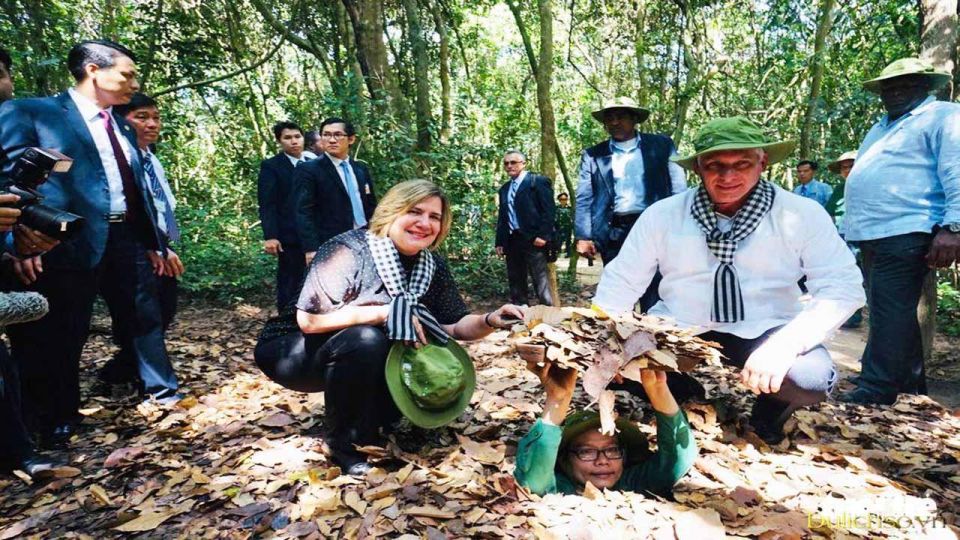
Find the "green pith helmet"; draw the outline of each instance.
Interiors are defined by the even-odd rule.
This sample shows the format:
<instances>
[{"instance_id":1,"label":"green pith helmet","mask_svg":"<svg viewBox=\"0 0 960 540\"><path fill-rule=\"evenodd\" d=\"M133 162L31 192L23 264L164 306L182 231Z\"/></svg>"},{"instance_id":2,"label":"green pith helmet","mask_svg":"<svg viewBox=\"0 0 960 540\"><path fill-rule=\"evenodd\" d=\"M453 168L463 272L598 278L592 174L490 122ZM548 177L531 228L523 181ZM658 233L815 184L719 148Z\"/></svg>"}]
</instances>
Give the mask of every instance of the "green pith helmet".
<instances>
[{"instance_id":1,"label":"green pith helmet","mask_svg":"<svg viewBox=\"0 0 960 540\"><path fill-rule=\"evenodd\" d=\"M389 352L385 366L385 377L390 394L401 413L415 425L425 428L435 428L446 424L457 418L466 408L475 389L476 377L473 363L465 350L451 338L445 347L431 343L415 349L396 342Z\"/></svg>"},{"instance_id":2,"label":"green pith helmet","mask_svg":"<svg viewBox=\"0 0 960 540\"><path fill-rule=\"evenodd\" d=\"M634 99L624 96L619 96L611 100L604 103L600 109L596 110L591 113L594 119L602 123L605 111L613 109L626 109L635 113L638 117L637 124L641 123L649 117L650 111L639 106Z\"/></svg>"},{"instance_id":3,"label":"green pith helmet","mask_svg":"<svg viewBox=\"0 0 960 540\"><path fill-rule=\"evenodd\" d=\"M615 425L619 431L616 435L625 453L624 465L629 466L642 461L651 454L646 436L631 422L622 418L616 418ZM558 456L565 455L572 441L590 429L600 429L601 422L599 414L593 411L578 411L568 415L561 426L562 430L562 436ZM558 463L562 462L558 458Z\"/></svg>"},{"instance_id":4,"label":"green pith helmet","mask_svg":"<svg viewBox=\"0 0 960 540\"><path fill-rule=\"evenodd\" d=\"M674 156L670 159L687 169L692 169L698 157L707 153L724 150L759 149L766 151L769 165L784 159L792 152L796 145L796 141L771 141L765 134L759 124L743 116L735 116L711 120L703 125L696 134L693 141L695 153L687 156Z\"/></svg>"},{"instance_id":5,"label":"green pith helmet","mask_svg":"<svg viewBox=\"0 0 960 540\"><path fill-rule=\"evenodd\" d=\"M921 75L930 79L931 83L931 90L936 90L947 84L951 79L951 75L947 73L938 71L929 62L913 57L909 57L896 60L884 68L879 76L873 79L865 81L862 86L866 90L875 93L880 93L881 81L909 75Z\"/></svg>"},{"instance_id":6,"label":"green pith helmet","mask_svg":"<svg viewBox=\"0 0 960 540\"><path fill-rule=\"evenodd\" d=\"M857 151L849 151L842 154L835 160L828 165L828 169L835 174L839 174L840 170L840 163L844 161L851 160L855 160L857 156Z\"/></svg>"}]
</instances>

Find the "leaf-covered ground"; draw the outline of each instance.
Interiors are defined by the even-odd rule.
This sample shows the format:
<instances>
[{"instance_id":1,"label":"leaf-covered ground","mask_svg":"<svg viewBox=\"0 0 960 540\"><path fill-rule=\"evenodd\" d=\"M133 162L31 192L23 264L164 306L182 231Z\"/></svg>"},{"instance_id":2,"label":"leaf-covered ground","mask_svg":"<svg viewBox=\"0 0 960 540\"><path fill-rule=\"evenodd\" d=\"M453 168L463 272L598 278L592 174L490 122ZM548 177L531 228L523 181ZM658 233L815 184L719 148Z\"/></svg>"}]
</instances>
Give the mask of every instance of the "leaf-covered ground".
<instances>
[{"instance_id":1,"label":"leaf-covered ground","mask_svg":"<svg viewBox=\"0 0 960 540\"><path fill-rule=\"evenodd\" d=\"M590 492L583 497L536 497L517 489L511 474L516 443L539 413L542 400L534 377L524 371L503 332L469 346L478 368L478 387L471 409L450 427L429 433L401 427L387 449L369 448L380 466L364 480L341 475L320 453L324 397L290 392L267 380L252 363L252 347L267 311L251 306L220 308L190 306L183 309L168 341L189 398L170 410L137 406L136 398L96 396L92 371L113 351L106 333L95 331L84 357L85 401L83 429L64 456L75 469L50 483L31 485L16 475L0 475L0 540L17 536L103 538L137 534L146 538L320 538L497 538L501 537L709 539L714 538L956 538L960 489L960 418L927 397L905 397L892 407L862 408L829 403L797 415L787 442L770 449L740 428L752 397L736 385L734 375L721 368L703 367L696 374L707 385L709 401L686 406L702 450L694 468L676 489L675 501L653 500L635 494ZM623 392L617 392L618 410L638 420L646 433L655 434L649 409ZM109 327L101 317L95 328Z\"/></svg>"}]
</instances>

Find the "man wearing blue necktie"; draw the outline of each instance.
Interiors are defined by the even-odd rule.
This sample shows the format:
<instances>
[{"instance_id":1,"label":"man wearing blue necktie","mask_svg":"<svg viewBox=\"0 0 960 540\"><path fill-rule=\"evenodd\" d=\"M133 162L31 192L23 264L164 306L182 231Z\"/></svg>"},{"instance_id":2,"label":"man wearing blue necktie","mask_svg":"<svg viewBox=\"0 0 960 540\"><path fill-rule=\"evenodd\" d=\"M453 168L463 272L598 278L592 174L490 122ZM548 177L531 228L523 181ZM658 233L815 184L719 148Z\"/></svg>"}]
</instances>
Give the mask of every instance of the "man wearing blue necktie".
<instances>
[{"instance_id":1,"label":"man wearing blue necktie","mask_svg":"<svg viewBox=\"0 0 960 540\"><path fill-rule=\"evenodd\" d=\"M178 279L184 273L184 265L172 246L179 244L180 232L174 212L176 204L163 167L152 150L158 140L162 124L157 104L150 96L137 92L128 104L115 107L116 114L122 116L133 126L142 155L145 174L157 212L158 226L168 245L166 257L158 252L149 252L148 257L157 276L156 299L159 305L163 330L167 330L176 312ZM120 351L99 371L99 378L109 384L136 382L139 378L132 350L132 338L125 330L122 321L117 320L116 310L111 309L113 338ZM105 294L109 304L110 294Z\"/></svg>"},{"instance_id":2,"label":"man wearing blue necktie","mask_svg":"<svg viewBox=\"0 0 960 540\"><path fill-rule=\"evenodd\" d=\"M528 276L532 280L540 305L554 305L555 299L551 291L546 252L548 242L553 238L556 208L550 178L525 171L526 157L521 151L511 150L505 153L503 161L508 180L499 190L499 211L495 247L497 255L506 258L508 279L511 302L515 304L527 304Z\"/></svg>"},{"instance_id":3,"label":"man wearing blue necktie","mask_svg":"<svg viewBox=\"0 0 960 540\"><path fill-rule=\"evenodd\" d=\"M309 266L318 247L328 240L344 232L358 228L366 227L376 205L372 178L366 164L350 158L350 149L356 140L356 133L352 124L341 118L334 117L324 120L320 127L320 140L324 150L324 154L297 167L294 173L294 188L297 229L305 255L305 261Z\"/></svg>"},{"instance_id":4,"label":"man wearing blue necktie","mask_svg":"<svg viewBox=\"0 0 960 540\"><path fill-rule=\"evenodd\" d=\"M793 193L797 194L816 201L825 208L833 193L833 188L829 185L814 178L819 167L817 161L803 160L796 165L796 171L799 185L794 188Z\"/></svg>"}]
</instances>

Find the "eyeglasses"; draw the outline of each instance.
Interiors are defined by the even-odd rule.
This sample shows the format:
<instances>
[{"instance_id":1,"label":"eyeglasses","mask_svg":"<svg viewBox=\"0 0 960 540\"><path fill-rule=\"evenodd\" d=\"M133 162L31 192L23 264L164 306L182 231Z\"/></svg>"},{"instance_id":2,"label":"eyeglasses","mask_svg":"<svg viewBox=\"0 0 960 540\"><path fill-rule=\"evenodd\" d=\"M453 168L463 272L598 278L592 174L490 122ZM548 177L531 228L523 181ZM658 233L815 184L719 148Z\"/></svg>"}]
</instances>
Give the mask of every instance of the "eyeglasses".
<instances>
[{"instance_id":1,"label":"eyeglasses","mask_svg":"<svg viewBox=\"0 0 960 540\"><path fill-rule=\"evenodd\" d=\"M504 160L504 165L512 165L521 164L525 162L521 160L520 160Z\"/></svg>"},{"instance_id":2,"label":"eyeglasses","mask_svg":"<svg viewBox=\"0 0 960 540\"><path fill-rule=\"evenodd\" d=\"M579 448L571 449L570 453L577 457L580 461L591 462L598 460L600 453L608 460L618 460L623 459L624 455L623 449L618 446L614 446L601 449L593 448Z\"/></svg>"},{"instance_id":3,"label":"eyeglasses","mask_svg":"<svg viewBox=\"0 0 960 540\"><path fill-rule=\"evenodd\" d=\"M325 139L339 140L349 136L348 134L341 132L334 133L321 133L318 138Z\"/></svg>"}]
</instances>

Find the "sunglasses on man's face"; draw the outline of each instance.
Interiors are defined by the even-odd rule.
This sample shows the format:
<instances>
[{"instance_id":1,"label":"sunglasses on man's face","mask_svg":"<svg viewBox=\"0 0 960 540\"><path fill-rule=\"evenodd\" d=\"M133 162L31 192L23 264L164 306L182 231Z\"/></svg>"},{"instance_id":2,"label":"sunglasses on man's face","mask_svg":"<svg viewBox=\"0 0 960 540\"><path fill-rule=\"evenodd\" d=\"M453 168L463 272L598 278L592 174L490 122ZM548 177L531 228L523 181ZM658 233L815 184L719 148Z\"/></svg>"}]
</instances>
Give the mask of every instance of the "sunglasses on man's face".
<instances>
[{"instance_id":1,"label":"sunglasses on man's face","mask_svg":"<svg viewBox=\"0 0 960 540\"><path fill-rule=\"evenodd\" d=\"M515 165L524 163L524 161L520 160L504 160L504 165Z\"/></svg>"}]
</instances>

